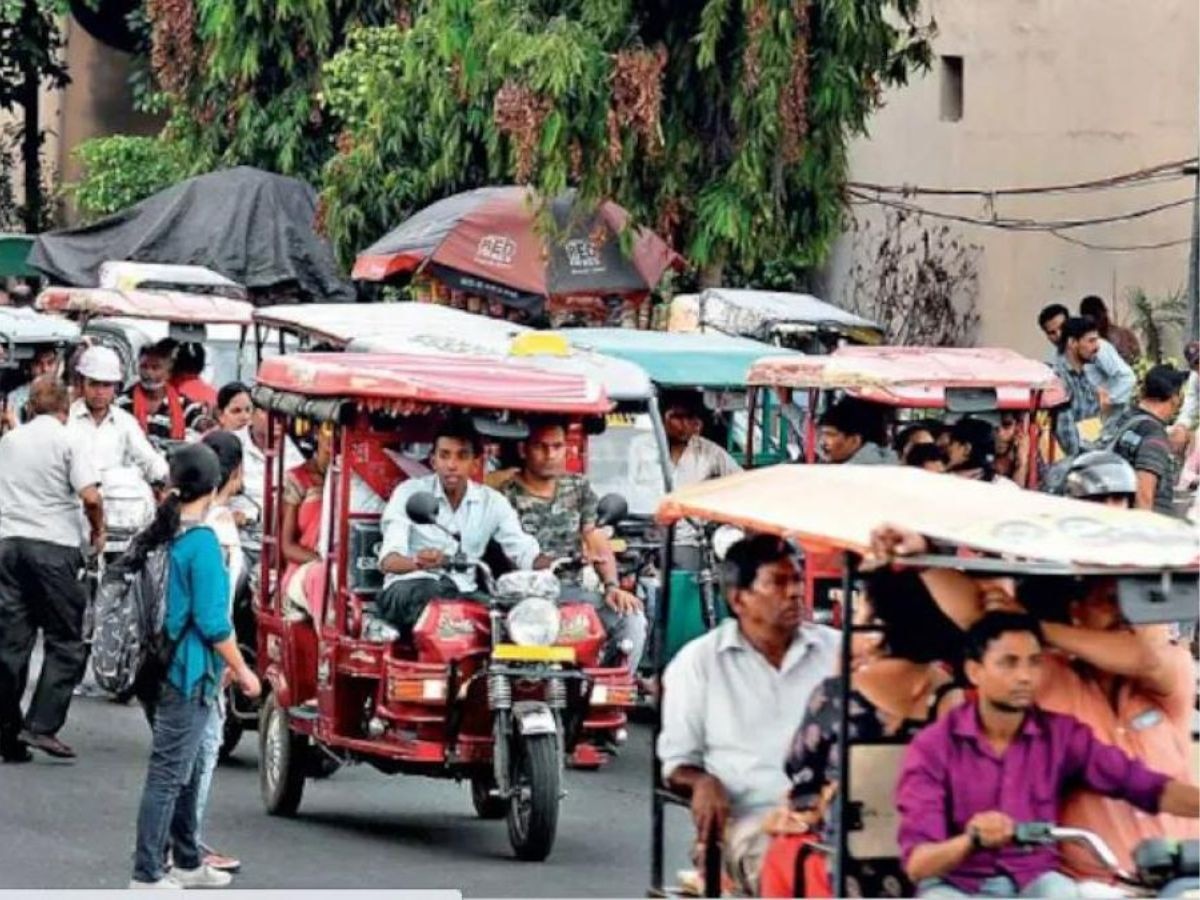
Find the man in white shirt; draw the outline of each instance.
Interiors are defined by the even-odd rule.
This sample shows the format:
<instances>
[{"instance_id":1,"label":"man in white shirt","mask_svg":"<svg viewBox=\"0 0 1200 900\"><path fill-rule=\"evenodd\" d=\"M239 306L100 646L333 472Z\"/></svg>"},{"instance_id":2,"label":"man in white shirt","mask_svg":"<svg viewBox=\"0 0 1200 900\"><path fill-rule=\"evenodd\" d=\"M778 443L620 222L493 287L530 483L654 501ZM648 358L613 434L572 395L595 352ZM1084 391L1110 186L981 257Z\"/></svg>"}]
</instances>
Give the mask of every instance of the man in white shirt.
<instances>
[{"instance_id":1,"label":"man in white shirt","mask_svg":"<svg viewBox=\"0 0 1200 900\"><path fill-rule=\"evenodd\" d=\"M382 540L379 553L380 569L385 575L384 589L377 601L377 613L408 638L421 612L434 597L470 596L478 588L474 563L483 558L489 541L494 539L512 562L520 569L546 568L552 560L541 554L537 541L523 530L519 517L508 501L497 491L470 480L482 455L479 439L468 421L451 419L441 426L434 441L430 464L435 474L406 480L396 488L381 518ZM421 492L431 493L439 502L437 525L416 525L409 518L405 507L410 497ZM446 567L459 547L470 566L464 571L448 571ZM458 541L445 532L457 535Z\"/></svg>"},{"instance_id":2,"label":"man in white shirt","mask_svg":"<svg viewBox=\"0 0 1200 900\"><path fill-rule=\"evenodd\" d=\"M81 506L90 527L90 544L98 553L105 541L103 510L98 473L80 443L64 426L69 402L66 387L53 376L44 376L33 383L29 399L34 419L0 439L0 710L0 757L6 762L28 762L31 746L57 758L74 758L75 752L56 737L66 718L73 691L82 676L87 657L83 636L83 620L88 597L79 575L84 564ZM27 713L22 717L21 702L37 631L42 633L44 656L40 677Z\"/></svg>"},{"instance_id":3,"label":"man in white shirt","mask_svg":"<svg viewBox=\"0 0 1200 900\"><path fill-rule=\"evenodd\" d=\"M235 433L243 446L243 491L231 506L247 521L259 521L263 505L265 484L267 435L269 415L266 410L256 405L252 413L250 424ZM284 437L284 473L301 464L304 459L290 437ZM244 497L247 503L239 502Z\"/></svg>"},{"instance_id":4,"label":"man in white shirt","mask_svg":"<svg viewBox=\"0 0 1200 900\"><path fill-rule=\"evenodd\" d=\"M76 373L82 381L82 396L71 405L67 426L71 433L85 442L93 464L102 477L106 470L122 467L136 467L150 485L166 483L169 468L164 457L154 450L134 417L114 404L116 391L123 379L120 361L116 353L108 347L92 346L83 353L76 366Z\"/></svg>"},{"instance_id":5,"label":"man in white shirt","mask_svg":"<svg viewBox=\"0 0 1200 900\"><path fill-rule=\"evenodd\" d=\"M834 629L803 623L804 575L791 547L776 537L761 535L739 541L729 549L720 571L733 618L683 647L665 670L661 731L657 747L664 781L673 789L689 795L698 841L723 840L726 868L744 894L756 897L760 868L769 837L762 830L762 818L786 796L790 786L782 762L814 688L835 670L840 637Z\"/></svg>"}]
</instances>

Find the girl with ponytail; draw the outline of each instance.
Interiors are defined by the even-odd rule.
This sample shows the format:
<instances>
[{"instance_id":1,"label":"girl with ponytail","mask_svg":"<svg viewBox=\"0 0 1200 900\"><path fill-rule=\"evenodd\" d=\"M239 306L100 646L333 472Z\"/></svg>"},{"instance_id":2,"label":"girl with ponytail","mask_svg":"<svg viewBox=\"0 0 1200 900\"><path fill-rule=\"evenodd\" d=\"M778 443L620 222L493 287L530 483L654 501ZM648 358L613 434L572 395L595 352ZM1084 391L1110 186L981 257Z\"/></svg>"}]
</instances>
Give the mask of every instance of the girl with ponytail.
<instances>
[{"instance_id":1,"label":"girl with ponytail","mask_svg":"<svg viewBox=\"0 0 1200 900\"><path fill-rule=\"evenodd\" d=\"M230 883L231 876L205 865L197 839L197 803L203 767L197 765L203 738L219 691L224 665L228 665L246 696L255 697L262 691L258 680L242 658L233 634L228 601L228 577L218 540L212 529L203 524L222 478L221 465L215 452L204 444L191 444L177 450L170 458L170 492L160 506L152 524L139 536L137 554L148 554L161 547L169 547L163 629L174 650L154 708L151 756L139 811L132 888L221 887ZM163 871L169 843L174 865L170 872Z\"/></svg>"}]
</instances>

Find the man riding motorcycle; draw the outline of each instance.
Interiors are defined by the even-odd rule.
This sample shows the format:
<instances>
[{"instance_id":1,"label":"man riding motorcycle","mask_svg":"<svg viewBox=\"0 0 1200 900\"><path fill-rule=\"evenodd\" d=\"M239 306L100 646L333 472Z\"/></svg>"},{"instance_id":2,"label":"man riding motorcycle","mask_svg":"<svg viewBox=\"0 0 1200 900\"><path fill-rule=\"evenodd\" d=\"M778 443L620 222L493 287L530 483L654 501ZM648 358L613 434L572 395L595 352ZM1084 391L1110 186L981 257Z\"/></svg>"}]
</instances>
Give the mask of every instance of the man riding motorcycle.
<instances>
[{"instance_id":1,"label":"man riding motorcycle","mask_svg":"<svg viewBox=\"0 0 1200 900\"><path fill-rule=\"evenodd\" d=\"M519 515L523 529L536 539L543 553L555 558L580 558L592 564L577 572L562 573L563 595L579 596L593 602L609 637L603 664L616 665L622 660L635 674L647 641L647 619L640 599L619 587L616 560L606 532L596 526L598 499L585 477L566 473L566 428L561 421L548 420L532 424L529 435L521 446L522 468L499 489Z\"/></svg>"}]
</instances>

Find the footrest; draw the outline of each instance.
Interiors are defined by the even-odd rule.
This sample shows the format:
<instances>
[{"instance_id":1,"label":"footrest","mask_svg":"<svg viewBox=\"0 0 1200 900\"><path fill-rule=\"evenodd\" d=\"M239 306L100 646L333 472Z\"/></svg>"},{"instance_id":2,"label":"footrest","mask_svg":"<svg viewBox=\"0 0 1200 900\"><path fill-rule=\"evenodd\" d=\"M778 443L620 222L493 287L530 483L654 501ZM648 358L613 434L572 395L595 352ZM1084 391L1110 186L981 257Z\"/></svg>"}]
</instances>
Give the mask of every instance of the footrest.
<instances>
[{"instance_id":1,"label":"footrest","mask_svg":"<svg viewBox=\"0 0 1200 900\"><path fill-rule=\"evenodd\" d=\"M318 717L318 710L315 704L301 704L303 705L293 706L288 709L288 713L290 717L307 721L315 721Z\"/></svg>"}]
</instances>

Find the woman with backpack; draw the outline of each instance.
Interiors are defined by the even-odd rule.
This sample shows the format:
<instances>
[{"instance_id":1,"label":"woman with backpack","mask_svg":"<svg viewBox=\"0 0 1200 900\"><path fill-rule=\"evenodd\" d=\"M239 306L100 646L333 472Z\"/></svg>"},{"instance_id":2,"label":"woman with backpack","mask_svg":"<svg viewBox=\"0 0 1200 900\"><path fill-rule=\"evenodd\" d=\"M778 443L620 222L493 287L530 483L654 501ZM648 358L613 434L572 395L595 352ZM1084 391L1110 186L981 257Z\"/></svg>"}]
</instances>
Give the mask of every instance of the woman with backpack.
<instances>
[{"instance_id":1,"label":"woman with backpack","mask_svg":"<svg viewBox=\"0 0 1200 900\"><path fill-rule=\"evenodd\" d=\"M203 768L198 764L202 742L220 687L223 669L228 664L245 695L255 697L262 691L258 679L240 655L230 620L227 573L216 534L204 523L221 480L221 465L213 450L202 444L191 444L177 450L170 459L170 492L159 508L154 521L139 539L145 553L169 547L163 632L165 652L158 658L165 668L153 708L153 738L149 765L138 816L134 867L130 888L221 887L230 884L231 876L205 865L197 839L197 803ZM174 867L167 873L164 864L169 843Z\"/></svg>"}]
</instances>

